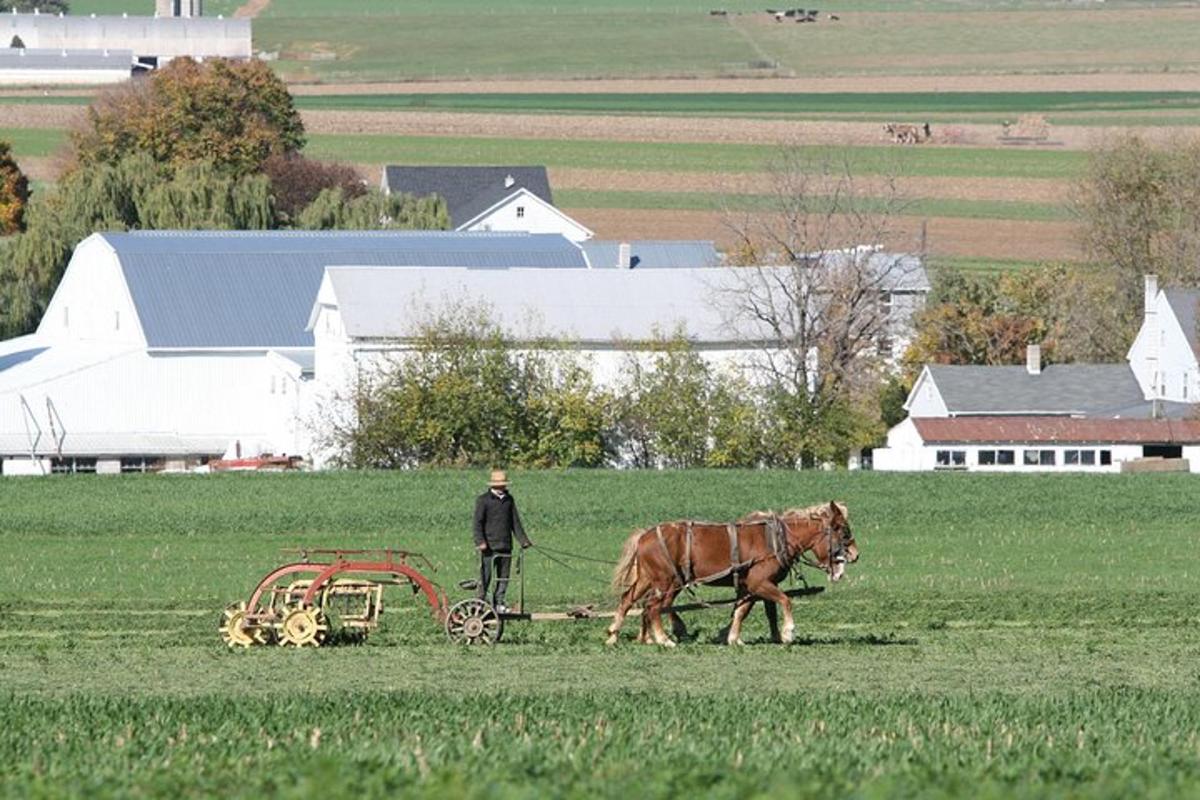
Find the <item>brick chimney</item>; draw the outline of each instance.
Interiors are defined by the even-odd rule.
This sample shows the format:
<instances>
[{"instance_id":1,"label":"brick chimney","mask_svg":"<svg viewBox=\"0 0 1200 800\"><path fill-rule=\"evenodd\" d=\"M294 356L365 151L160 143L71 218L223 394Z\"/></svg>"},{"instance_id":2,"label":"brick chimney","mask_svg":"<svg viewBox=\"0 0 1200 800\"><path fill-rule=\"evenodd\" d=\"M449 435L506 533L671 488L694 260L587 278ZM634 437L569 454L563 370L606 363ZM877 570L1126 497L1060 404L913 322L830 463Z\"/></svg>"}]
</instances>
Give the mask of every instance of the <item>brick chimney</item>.
<instances>
[{"instance_id":1,"label":"brick chimney","mask_svg":"<svg viewBox=\"0 0 1200 800\"><path fill-rule=\"evenodd\" d=\"M1031 375L1040 375L1042 370L1041 355L1040 344L1028 344L1026 354L1026 365L1027 373Z\"/></svg>"}]
</instances>

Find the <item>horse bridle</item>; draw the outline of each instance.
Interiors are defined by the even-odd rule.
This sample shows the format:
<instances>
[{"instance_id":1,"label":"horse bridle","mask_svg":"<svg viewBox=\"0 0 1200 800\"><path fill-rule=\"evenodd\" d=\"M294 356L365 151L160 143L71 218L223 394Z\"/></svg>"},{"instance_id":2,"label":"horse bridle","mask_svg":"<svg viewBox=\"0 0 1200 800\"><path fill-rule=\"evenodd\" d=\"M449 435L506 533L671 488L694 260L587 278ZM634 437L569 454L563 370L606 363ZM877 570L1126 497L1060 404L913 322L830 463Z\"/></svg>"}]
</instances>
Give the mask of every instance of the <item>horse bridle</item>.
<instances>
[{"instance_id":1,"label":"horse bridle","mask_svg":"<svg viewBox=\"0 0 1200 800\"><path fill-rule=\"evenodd\" d=\"M808 558L806 553L814 551L812 545L800 551L797 555L797 559L805 565L832 575L834 564L843 564L847 562L846 549L853 536L847 524L842 536L835 536L834 527L829 519L823 517L822 532L826 538L827 548L827 564L822 564L818 561ZM782 525L786 532L786 524L781 517L777 517Z\"/></svg>"}]
</instances>

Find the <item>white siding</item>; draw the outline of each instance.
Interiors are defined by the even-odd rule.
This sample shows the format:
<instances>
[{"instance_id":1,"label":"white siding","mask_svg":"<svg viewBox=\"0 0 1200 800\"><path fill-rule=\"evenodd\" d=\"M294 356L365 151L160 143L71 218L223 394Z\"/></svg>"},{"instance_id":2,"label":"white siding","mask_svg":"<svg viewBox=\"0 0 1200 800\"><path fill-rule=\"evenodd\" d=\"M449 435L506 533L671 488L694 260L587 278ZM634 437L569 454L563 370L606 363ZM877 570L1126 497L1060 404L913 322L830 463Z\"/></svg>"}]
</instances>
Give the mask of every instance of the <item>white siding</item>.
<instances>
[{"instance_id":1,"label":"white siding","mask_svg":"<svg viewBox=\"0 0 1200 800\"><path fill-rule=\"evenodd\" d=\"M584 241L592 237L591 231L528 191L521 191L490 210L487 215L472 221L459 229L469 231L526 232L533 233L557 233L574 242Z\"/></svg>"},{"instance_id":2,"label":"white siding","mask_svg":"<svg viewBox=\"0 0 1200 800\"><path fill-rule=\"evenodd\" d=\"M1163 292L1158 292L1154 307L1157 313L1150 315L1148 321L1144 321L1127 356L1129 363L1147 399L1160 399L1179 402L1196 402L1200 394L1200 366L1188 340Z\"/></svg>"},{"instance_id":3,"label":"white siding","mask_svg":"<svg viewBox=\"0 0 1200 800\"><path fill-rule=\"evenodd\" d=\"M910 417L949 417L949 411L928 368L924 368L914 386L905 405Z\"/></svg>"},{"instance_id":4,"label":"white siding","mask_svg":"<svg viewBox=\"0 0 1200 800\"><path fill-rule=\"evenodd\" d=\"M92 235L77 246L60 283L37 330L38 336L52 343L71 341L108 342L116 344L145 345L145 340L117 258L111 247L100 237Z\"/></svg>"}]
</instances>

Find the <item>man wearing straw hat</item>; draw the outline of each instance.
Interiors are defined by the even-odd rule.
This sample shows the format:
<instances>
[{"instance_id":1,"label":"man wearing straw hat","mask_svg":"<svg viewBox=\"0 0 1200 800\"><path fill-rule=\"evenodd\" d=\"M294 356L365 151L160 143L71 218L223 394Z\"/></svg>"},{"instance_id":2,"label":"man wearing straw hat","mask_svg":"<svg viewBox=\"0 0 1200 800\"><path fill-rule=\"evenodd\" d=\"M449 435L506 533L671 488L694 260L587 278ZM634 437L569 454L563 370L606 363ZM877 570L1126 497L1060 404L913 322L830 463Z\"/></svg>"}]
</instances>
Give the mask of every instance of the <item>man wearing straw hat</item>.
<instances>
[{"instance_id":1,"label":"man wearing straw hat","mask_svg":"<svg viewBox=\"0 0 1200 800\"><path fill-rule=\"evenodd\" d=\"M504 603L512 560L512 540L514 533L523 548L533 546L523 528L515 502L509 493L506 472L499 470L491 472L488 490L477 498L474 515L474 540L481 557L480 579L476 595L477 599L485 599L490 582L493 562L496 566L496 584L492 604L500 614L508 611Z\"/></svg>"}]
</instances>

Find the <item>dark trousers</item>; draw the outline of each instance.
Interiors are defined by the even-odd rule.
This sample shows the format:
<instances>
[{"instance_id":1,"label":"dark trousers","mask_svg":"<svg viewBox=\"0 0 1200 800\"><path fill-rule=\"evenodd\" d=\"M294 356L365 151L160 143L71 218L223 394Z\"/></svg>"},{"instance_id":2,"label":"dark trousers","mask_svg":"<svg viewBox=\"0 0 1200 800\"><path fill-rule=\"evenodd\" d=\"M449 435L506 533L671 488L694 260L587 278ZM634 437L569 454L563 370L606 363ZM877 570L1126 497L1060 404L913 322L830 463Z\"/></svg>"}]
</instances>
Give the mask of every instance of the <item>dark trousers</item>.
<instances>
[{"instance_id":1,"label":"dark trousers","mask_svg":"<svg viewBox=\"0 0 1200 800\"><path fill-rule=\"evenodd\" d=\"M495 562L496 584L493 599L493 606L503 605L508 585L512 561L512 553L508 551L495 551L481 552L481 567L479 584L477 589L476 598L485 599L491 579L493 562Z\"/></svg>"}]
</instances>

